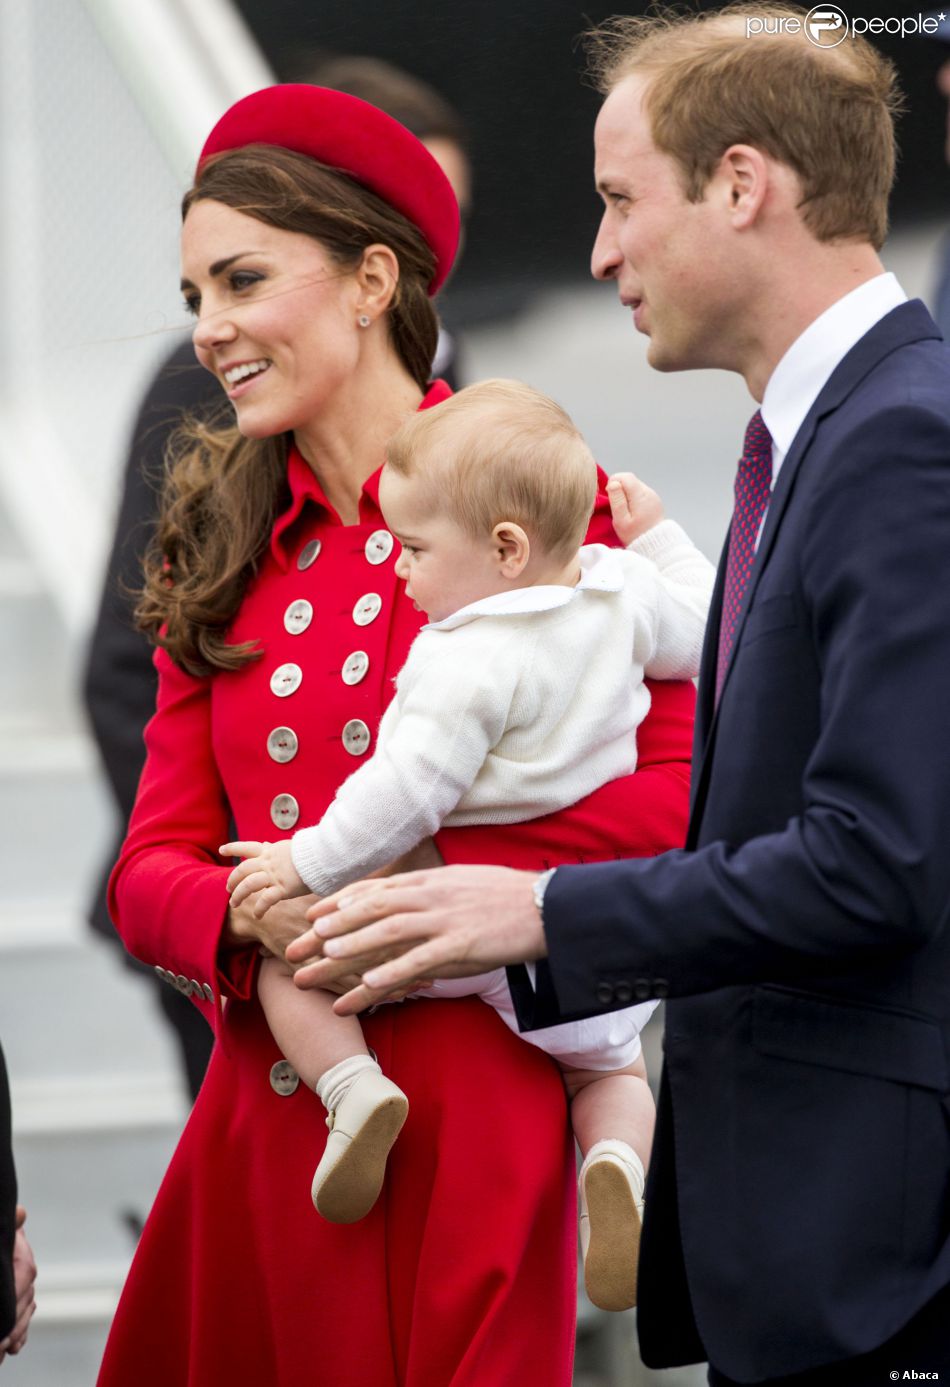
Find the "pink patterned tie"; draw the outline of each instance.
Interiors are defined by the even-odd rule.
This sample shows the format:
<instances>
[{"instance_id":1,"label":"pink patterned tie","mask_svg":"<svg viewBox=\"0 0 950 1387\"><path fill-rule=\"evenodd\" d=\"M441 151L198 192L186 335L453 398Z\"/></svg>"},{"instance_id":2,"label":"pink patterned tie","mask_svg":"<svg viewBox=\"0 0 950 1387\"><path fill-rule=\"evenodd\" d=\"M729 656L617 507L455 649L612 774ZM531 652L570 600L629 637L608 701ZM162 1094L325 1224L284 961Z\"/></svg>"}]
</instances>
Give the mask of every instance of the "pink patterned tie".
<instances>
[{"instance_id":1,"label":"pink patterned tie","mask_svg":"<svg viewBox=\"0 0 950 1387\"><path fill-rule=\"evenodd\" d=\"M715 696L718 703L727 668L744 595L753 564L760 527L770 498L772 474L772 438L758 410L752 418L747 428L735 484L735 504L730 533L719 637Z\"/></svg>"}]
</instances>

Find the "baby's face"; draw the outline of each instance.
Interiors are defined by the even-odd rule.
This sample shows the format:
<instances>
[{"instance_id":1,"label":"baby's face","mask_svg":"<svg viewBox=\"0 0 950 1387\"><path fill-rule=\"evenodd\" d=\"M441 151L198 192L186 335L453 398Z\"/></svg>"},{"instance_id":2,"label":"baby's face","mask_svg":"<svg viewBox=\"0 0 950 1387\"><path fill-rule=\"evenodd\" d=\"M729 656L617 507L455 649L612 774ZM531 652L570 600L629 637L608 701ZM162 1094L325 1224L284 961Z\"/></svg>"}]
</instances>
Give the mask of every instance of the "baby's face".
<instances>
[{"instance_id":1,"label":"baby's face","mask_svg":"<svg viewBox=\"0 0 950 1387\"><path fill-rule=\"evenodd\" d=\"M383 469L379 491L380 503L388 528L403 547L394 571L405 580L407 594L432 622L441 621L468 604L505 590L510 586L499 574L499 551L491 535L475 540L453 520L433 509L426 487L416 479L403 477L387 466Z\"/></svg>"}]
</instances>

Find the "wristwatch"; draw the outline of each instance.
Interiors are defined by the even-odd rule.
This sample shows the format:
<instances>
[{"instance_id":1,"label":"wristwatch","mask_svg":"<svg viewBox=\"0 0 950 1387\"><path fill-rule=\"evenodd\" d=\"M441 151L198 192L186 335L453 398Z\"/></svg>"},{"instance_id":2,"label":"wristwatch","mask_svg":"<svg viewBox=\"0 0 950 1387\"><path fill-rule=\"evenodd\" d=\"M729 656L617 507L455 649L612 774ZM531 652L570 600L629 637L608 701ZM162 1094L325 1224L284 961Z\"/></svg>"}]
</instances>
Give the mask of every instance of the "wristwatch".
<instances>
[{"instance_id":1,"label":"wristwatch","mask_svg":"<svg viewBox=\"0 0 950 1387\"><path fill-rule=\"evenodd\" d=\"M541 917L542 925L544 921L543 903L546 890L557 868L550 868L541 873L536 879L532 888L533 901Z\"/></svg>"}]
</instances>

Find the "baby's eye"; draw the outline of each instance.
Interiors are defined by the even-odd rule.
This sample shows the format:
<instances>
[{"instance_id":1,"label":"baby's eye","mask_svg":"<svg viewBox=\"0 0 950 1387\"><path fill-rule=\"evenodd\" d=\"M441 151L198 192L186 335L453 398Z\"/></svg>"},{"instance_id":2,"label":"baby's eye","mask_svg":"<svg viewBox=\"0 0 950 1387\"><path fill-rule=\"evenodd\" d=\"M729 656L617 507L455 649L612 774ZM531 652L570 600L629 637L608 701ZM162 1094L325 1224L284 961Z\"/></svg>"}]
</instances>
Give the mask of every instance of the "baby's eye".
<instances>
[{"instance_id":1,"label":"baby's eye","mask_svg":"<svg viewBox=\"0 0 950 1387\"><path fill-rule=\"evenodd\" d=\"M408 556L415 555L418 551L414 547L403 543L402 548L402 553Z\"/></svg>"}]
</instances>

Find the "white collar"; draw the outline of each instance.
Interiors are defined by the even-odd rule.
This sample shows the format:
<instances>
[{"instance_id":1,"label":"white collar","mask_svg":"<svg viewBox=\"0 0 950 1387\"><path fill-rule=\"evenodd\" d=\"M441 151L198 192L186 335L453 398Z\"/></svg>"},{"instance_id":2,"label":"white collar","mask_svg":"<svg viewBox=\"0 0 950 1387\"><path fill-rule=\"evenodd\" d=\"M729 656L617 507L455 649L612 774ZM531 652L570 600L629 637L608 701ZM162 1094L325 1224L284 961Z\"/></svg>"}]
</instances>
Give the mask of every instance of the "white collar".
<instances>
[{"instance_id":1,"label":"white collar","mask_svg":"<svg viewBox=\"0 0 950 1387\"><path fill-rule=\"evenodd\" d=\"M813 321L788 349L774 370L767 384L761 406L762 417L772 437L776 456L784 458L810 409L838 364L873 326L908 298L892 273L884 273L866 282L840 299Z\"/></svg>"},{"instance_id":2,"label":"white collar","mask_svg":"<svg viewBox=\"0 0 950 1387\"><path fill-rule=\"evenodd\" d=\"M438 622L430 623L423 629L436 631L449 630L483 616L515 616L552 610L567 605L584 591L613 592L621 591L626 580L618 550L599 544L583 546L579 551L581 575L576 586L554 585L541 585L518 588L477 600Z\"/></svg>"}]
</instances>

